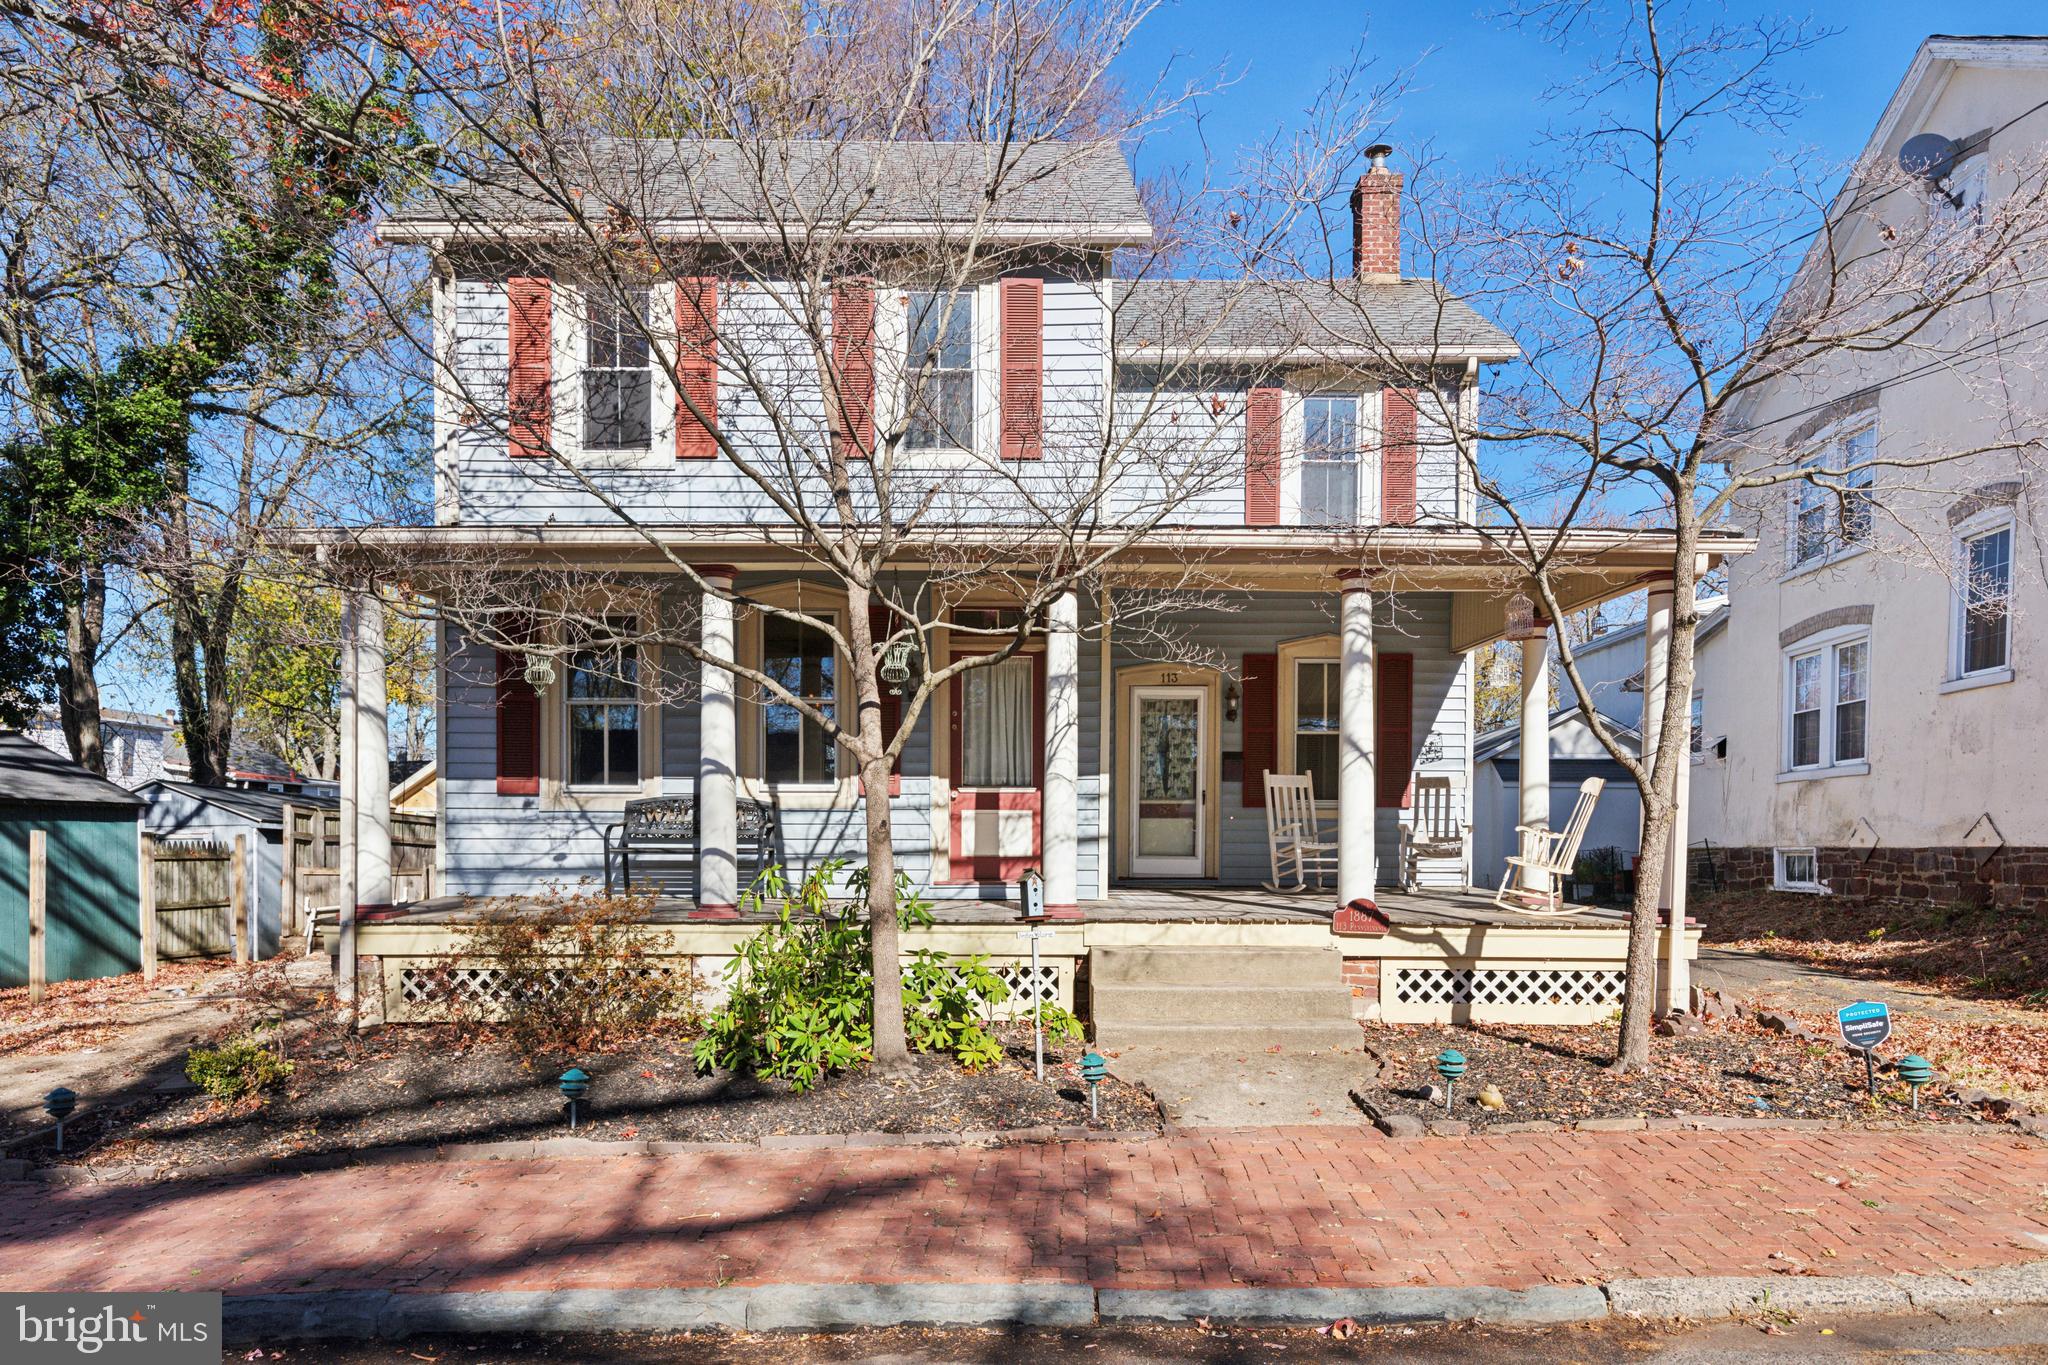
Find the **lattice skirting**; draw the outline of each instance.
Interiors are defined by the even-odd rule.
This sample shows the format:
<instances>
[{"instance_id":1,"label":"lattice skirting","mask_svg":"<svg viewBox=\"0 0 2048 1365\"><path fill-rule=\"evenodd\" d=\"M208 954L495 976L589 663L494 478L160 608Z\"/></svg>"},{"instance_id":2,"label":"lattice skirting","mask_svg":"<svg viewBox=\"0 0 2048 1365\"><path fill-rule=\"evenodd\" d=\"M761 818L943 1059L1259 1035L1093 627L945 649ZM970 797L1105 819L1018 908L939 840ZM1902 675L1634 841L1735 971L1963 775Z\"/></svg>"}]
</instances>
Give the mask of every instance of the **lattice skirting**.
<instances>
[{"instance_id":1,"label":"lattice skirting","mask_svg":"<svg viewBox=\"0 0 2048 1365\"><path fill-rule=\"evenodd\" d=\"M385 1019L391 1022L426 1022L442 1014L450 1004L489 1011L508 1005L513 988L502 969L484 965L461 965L449 968L439 959L392 957L385 957L382 967ZM995 1019L1027 1019L1036 1001L1074 1009L1074 959L1046 957L1035 970L1027 959L1012 961L990 960L989 967L1010 986L1010 996L989 1011ZM653 971L695 974L695 987L701 1004L712 1006L724 993L724 968L731 958L679 957ZM570 978L566 972L550 976L544 989L561 989Z\"/></svg>"},{"instance_id":2,"label":"lattice skirting","mask_svg":"<svg viewBox=\"0 0 2048 1365\"><path fill-rule=\"evenodd\" d=\"M1390 1023L1428 1023L1475 1020L1515 1023L1594 1023L1603 1020L1622 1004L1626 974L1618 964L1553 964L1477 968L1389 961L1383 965L1380 992L1381 1016Z\"/></svg>"}]
</instances>

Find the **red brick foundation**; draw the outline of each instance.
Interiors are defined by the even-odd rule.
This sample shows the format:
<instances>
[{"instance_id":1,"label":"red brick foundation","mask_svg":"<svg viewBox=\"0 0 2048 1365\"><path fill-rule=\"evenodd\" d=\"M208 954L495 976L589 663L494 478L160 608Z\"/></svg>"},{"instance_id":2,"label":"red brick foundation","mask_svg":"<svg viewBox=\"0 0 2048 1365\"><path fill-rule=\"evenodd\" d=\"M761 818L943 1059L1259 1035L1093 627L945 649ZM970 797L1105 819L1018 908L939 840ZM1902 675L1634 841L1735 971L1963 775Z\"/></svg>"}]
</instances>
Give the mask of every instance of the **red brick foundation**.
<instances>
[{"instance_id":1,"label":"red brick foundation","mask_svg":"<svg viewBox=\"0 0 2048 1365\"><path fill-rule=\"evenodd\" d=\"M1365 1018L1377 1014L1381 963L1379 959L1361 958L1345 958L1342 965L1342 978L1351 995L1354 1018Z\"/></svg>"},{"instance_id":2,"label":"red brick foundation","mask_svg":"<svg viewBox=\"0 0 2048 1365\"><path fill-rule=\"evenodd\" d=\"M1816 850L1820 877L1835 894L1854 897L2021 908L2048 907L2048 847L2009 847L1987 855L1984 850L1955 846L1859 849L1823 846ZM1741 891L1771 889L1774 879L1773 849L1766 847L1694 848L1689 865L1695 888L1711 885L1706 871L1710 861L1720 888Z\"/></svg>"}]
</instances>

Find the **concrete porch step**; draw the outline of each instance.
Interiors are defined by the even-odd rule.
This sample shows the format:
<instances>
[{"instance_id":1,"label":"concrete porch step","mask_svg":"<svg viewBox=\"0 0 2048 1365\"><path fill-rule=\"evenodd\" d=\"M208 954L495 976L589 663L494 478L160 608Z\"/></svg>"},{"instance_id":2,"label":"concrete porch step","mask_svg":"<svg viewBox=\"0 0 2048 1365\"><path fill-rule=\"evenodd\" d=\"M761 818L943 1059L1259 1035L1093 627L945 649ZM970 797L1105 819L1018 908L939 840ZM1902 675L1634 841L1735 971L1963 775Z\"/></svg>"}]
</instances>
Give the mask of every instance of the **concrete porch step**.
<instances>
[{"instance_id":1,"label":"concrete porch step","mask_svg":"<svg viewBox=\"0 0 2048 1365\"><path fill-rule=\"evenodd\" d=\"M1091 999L1097 1023L1194 1024L1244 1031L1270 1025L1309 1025L1352 1022L1350 996L1336 981L1314 986L1239 985L1231 986L1138 985L1096 982Z\"/></svg>"},{"instance_id":2,"label":"concrete porch step","mask_svg":"<svg viewBox=\"0 0 2048 1365\"><path fill-rule=\"evenodd\" d=\"M1341 955L1333 948L1167 947L1094 948L1089 957L1090 978L1098 992L1106 985L1211 987L1216 986L1273 986L1278 987L1339 986L1341 982Z\"/></svg>"},{"instance_id":3,"label":"concrete porch step","mask_svg":"<svg viewBox=\"0 0 2048 1365\"><path fill-rule=\"evenodd\" d=\"M1341 1024L1329 1023L1236 1027L1195 1024L1096 1024L1095 1047L1109 1051L1141 1047L1169 1048L1182 1053L1210 1053L1252 1057L1276 1047L1291 1053L1332 1050L1362 1051L1363 1040L1359 1024L1348 1019Z\"/></svg>"}]
</instances>

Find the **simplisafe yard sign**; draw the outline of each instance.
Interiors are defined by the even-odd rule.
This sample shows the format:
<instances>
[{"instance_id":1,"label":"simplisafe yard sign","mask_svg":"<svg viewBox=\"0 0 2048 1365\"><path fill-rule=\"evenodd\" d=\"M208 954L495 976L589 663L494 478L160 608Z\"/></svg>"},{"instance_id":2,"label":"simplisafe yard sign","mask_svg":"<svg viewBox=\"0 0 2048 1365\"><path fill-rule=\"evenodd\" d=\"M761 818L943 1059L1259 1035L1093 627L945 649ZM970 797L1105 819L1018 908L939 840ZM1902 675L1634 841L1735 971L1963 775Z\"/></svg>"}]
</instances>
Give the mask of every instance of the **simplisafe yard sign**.
<instances>
[{"instance_id":1,"label":"simplisafe yard sign","mask_svg":"<svg viewBox=\"0 0 2048 1365\"><path fill-rule=\"evenodd\" d=\"M1857 1001L1838 1010L1837 1015L1841 1035L1849 1046L1869 1051L1888 1041L1892 1030L1888 1006L1884 1002L1870 1001Z\"/></svg>"}]
</instances>

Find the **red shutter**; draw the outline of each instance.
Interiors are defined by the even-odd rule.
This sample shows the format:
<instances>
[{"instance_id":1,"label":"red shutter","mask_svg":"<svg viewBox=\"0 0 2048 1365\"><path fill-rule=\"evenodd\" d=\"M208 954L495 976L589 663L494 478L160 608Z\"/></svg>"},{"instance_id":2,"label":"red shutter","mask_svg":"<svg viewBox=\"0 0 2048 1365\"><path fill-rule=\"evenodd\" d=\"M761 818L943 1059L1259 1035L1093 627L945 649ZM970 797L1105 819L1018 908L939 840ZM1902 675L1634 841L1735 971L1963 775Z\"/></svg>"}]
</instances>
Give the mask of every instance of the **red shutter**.
<instances>
[{"instance_id":1,"label":"red shutter","mask_svg":"<svg viewBox=\"0 0 2048 1365\"><path fill-rule=\"evenodd\" d=\"M1376 806L1406 808L1412 805L1414 752L1413 735L1413 655L1406 653L1382 652L1376 654L1375 708L1377 717L1375 746Z\"/></svg>"},{"instance_id":2,"label":"red shutter","mask_svg":"<svg viewBox=\"0 0 2048 1365\"><path fill-rule=\"evenodd\" d=\"M1000 280L1000 456L1007 460L1037 460L1043 457L1043 282L1037 278L1007 277Z\"/></svg>"},{"instance_id":3,"label":"red shutter","mask_svg":"<svg viewBox=\"0 0 2048 1365\"><path fill-rule=\"evenodd\" d=\"M875 380L874 353L875 294L873 280L847 279L835 284L832 305L832 344L840 398L839 410L830 414L835 450L849 459L871 459L875 437L873 412Z\"/></svg>"},{"instance_id":4,"label":"red shutter","mask_svg":"<svg viewBox=\"0 0 2048 1365\"><path fill-rule=\"evenodd\" d=\"M1382 457L1381 524L1412 524L1416 519L1417 415L1412 390L1388 387L1382 390Z\"/></svg>"},{"instance_id":5,"label":"red shutter","mask_svg":"<svg viewBox=\"0 0 2048 1365\"><path fill-rule=\"evenodd\" d=\"M884 682L880 684L880 712L882 736L885 745L892 740L901 722L903 699L900 695L892 692L888 683ZM870 607L870 622L871 640L878 642L888 637L898 621L886 608ZM891 766L889 792L891 796L901 795L900 757L899 762Z\"/></svg>"},{"instance_id":6,"label":"red shutter","mask_svg":"<svg viewBox=\"0 0 2048 1365\"><path fill-rule=\"evenodd\" d=\"M551 439L552 395L552 308L550 280L544 277L518 277L508 280L508 429L511 455L526 458L547 456Z\"/></svg>"},{"instance_id":7,"label":"red shutter","mask_svg":"<svg viewBox=\"0 0 2048 1365\"><path fill-rule=\"evenodd\" d=\"M501 795L534 796L539 795L539 696L524 675L524 661L514 652L499 650L496 657L497 792Z\"/></svg>"},{"instance_id":8,"label":"red shutter","mask_svg":"<svg viewBox=\"0 0 2048 1365\"><path fill-rule=\"evenodd\" d=\"M1255 388L1250 391L1246 409L1244 518L1247 525L1262 526L1278 525L1280 520L1281 448L1281 391L1277 388Z\"/></svg>"},{"instance_id":9,"label":"red shutter","mask_svg":"<svg viewBox=\"0 0 2048 1365\"><path fill-rule=\"evenodd\" d=\"M681 459L714 459L719 452L714 433L718 423L717 326L719 300L718 281L710 278L687 278L676 281L677 371L678 397L676 407L676 458ZM683 400L686 395L706 419L700 422Z\"/></svg>"},{"instance_id":10,"label":"red shutter","mask_svg":"<svg viewBox=\"0 0 2048 1365\"><path fill-rule=\"evenodd\" d=\"M1241 805L1246 808L1264 808L1266 804L1264 779L1267 772L1278 769L1278 658L1276 653L1248 653L1243 656L1241 673L1242 785Z\"/></svg>"}]
</instances>

